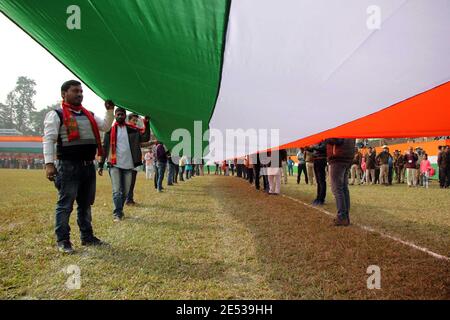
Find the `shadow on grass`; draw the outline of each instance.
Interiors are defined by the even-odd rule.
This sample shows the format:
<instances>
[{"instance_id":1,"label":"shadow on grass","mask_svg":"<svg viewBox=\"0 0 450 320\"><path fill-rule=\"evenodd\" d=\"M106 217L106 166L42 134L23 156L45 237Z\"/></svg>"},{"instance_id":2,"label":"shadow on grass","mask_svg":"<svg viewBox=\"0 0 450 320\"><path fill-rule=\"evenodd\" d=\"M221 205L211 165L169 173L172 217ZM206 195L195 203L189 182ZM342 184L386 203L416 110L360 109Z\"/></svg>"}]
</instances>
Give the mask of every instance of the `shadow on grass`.
<instances>
[{"instance_id":1,"label":"shadow on grass","mask_svg":"<svg viewBox=\"0 0 450 320\"><path fill-rule=\"evenodd\" d=\"M281 298L292 299L321 299L325 298L362 299L372 298L379 299L449 298L448 289L450 282L449 266L447 262L438 260L390 240L381 238L375 234L368 233L356 227L344 228L337 228L331 225L332 219L317 211L281 197L270 197L249 187L244 180L233 180L223 181L224 187L218 184L209 186L208 192L220 203L223 210L250 230L256 243L257 257L266 274L266 279ZM371 265L379 265L383 271L383 290L368 290L366 269Z\"/></svg>"},{"instance_id":2,"label":"shadow on grass","mask_svg":"<svg viewBox=\"0 0 450 320\"><path fill-rule=\"evenodd\" d=\"M113 245L99 249L95 249L89 253L91 259L102 260L102 262L121 271L121 274L125 270L131 275L140 273L144 273L148 275L160 277L162 279L172 279L183 281L187 279L191 279L206 281L214 279L221 279L228 268L227 264L222 261L215 261L211 262L201 261L194 261L178 257L167 253L163 254L160 252L152 252L150 248L136 248L136 247L125 249L119 245Z\"/></svg>"}]
</instances>

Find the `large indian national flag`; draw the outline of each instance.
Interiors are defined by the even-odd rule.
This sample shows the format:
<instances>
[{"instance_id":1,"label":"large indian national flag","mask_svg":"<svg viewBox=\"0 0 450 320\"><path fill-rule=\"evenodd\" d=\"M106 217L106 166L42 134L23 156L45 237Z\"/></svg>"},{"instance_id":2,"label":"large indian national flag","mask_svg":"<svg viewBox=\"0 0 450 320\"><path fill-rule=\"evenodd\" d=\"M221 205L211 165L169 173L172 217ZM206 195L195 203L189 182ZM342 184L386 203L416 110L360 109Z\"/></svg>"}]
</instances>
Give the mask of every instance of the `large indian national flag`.
<instances>
[{"instance_id":1,"label":"large indian national flag","mask_svg":"<svg viewBox=\"0 0 450 320\"><path fill-rule=\"evenodd\" d=\"M326 137L402 137L450 135L450 0L175 0L1 0L0 10L72 71L100 96L138 113L151 115L153 129L157 137L171 148L176 144L171 138L174 129L183 128L194 134L194 121L201 121L201 133L210 128L225 135L226 130L279 129L278 140L262 145L247 139L238 143L233 139L225 140L223 148L213 156L217 159L245 154L271 147L294 147L314 143ZM201 134L194 137L194 143L202 140ZM79 27L69 19L78 18Z\"/></svg>"}]
</instances>

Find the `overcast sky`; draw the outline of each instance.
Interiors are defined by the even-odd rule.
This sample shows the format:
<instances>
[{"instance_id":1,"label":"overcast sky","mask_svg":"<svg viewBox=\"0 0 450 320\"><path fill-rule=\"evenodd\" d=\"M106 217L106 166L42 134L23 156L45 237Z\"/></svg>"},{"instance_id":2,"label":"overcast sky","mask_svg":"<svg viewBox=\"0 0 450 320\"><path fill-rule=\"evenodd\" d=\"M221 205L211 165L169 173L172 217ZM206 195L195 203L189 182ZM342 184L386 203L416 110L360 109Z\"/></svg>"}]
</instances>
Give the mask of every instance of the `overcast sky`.
<instances>
[{"instance_id":1,"label":"overcast sky","mask_svg":"<svg viewBox=\"0 0 450 320\"><path fill-rule=\"evenodd\" d=\"M7 94L15 87L16 81L19 76L26 76L36 81L36 89L35 106L40 109L61 101L60 92L61 85L64 81L77 78L66 68L36 42L14 24L7 19L4 15L0 13L0 102L5 103ZM83 86L84 92L84 100L83 105L88 109L98 114L103 114L104 110L104 105L102 100L90 90L87 86Z\"/></svg>"}]
</instances>

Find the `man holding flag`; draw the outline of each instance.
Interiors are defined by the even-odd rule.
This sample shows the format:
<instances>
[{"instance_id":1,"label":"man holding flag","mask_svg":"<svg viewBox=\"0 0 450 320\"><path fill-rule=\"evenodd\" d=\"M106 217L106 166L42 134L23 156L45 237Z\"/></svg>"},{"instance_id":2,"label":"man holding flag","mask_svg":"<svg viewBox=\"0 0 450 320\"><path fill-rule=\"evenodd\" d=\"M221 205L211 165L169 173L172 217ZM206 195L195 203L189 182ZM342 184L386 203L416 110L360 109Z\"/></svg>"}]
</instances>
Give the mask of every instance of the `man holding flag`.
<instances>
[{"instance_id":1,"label":"man holding flag","mask_svg":"<svg viewBox=\"0 0 450 320\"><path fill-rule=\"evenodd\" d=\"M115 111L115 122L110 131L105 134L103 147L105 151L101 158L98 171L99 175L103 175L103 167L106 160L108 160L108 164L109 172L112 184L113 200L115 209L113 213L115 222L121 221L124 217L123 209L132 181L132 176L134 168L142 165L141 143L150 141L150 135L149 116L145 117L144 122L144 129L143 131L138 127L126 122L126 110L118 107Z\"/></svg>"},{"instance_id":2,"label":"man holding flag","mask_svg":"<svg viewBox=\"0 0 450 320\"><path fill-rule=\"evenodd\" d=\"M96 189L96 179L94 163L96 152L99 156L103 156L103 151L99 131L105 131L109 130L113 121L114 102L110 101L105 101L106 113L104 120L96 116L82 106L83 94L81 83L74 80L64 82L61 88L61 93L63 100L61 108L48 113L44 121L43 151L45 160L46 175L49 180L54 182L58 192L58 198L55 217L55 229L58 251L65 253L74 253L70 239L70 231L69 220L75 200L77 201L77 221L80 229L82 245L101 245L102 241L94 236L92 225L91 206L94 202ZM57 167L54 163L55 155L54 145L57 145L56 151Z\"/></svg>"}]
</instances>

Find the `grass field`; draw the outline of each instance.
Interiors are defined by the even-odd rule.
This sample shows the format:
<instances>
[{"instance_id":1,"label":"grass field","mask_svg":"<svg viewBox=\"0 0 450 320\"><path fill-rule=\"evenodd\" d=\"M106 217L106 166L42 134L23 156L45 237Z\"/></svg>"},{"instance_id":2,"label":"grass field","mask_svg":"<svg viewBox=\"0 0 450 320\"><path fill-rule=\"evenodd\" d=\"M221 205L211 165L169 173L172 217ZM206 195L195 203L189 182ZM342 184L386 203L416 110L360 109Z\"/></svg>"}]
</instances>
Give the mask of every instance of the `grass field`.
<instances>
[{"instance_id":1,"label":"grass field","mask_svg":"<svg viewBox=\"0 0 450 320\"><path fill-rule=\"evenodd\" d=\"M112 223L111 185L108 176L98 178L96 203L93 209L93 223L97 236L109 243L109 247L81 248L75 214L71 217L72 239L77 252L69 257L56 252L53 230L56 191L40 171L0 170L0 298L7 299L330 299L450 299L450 264L375 233L365 231L358 227L338 228L331 226L331 218L322 213L284 197L270 197L261 192L257 192L244 181L234 177L196 177L159 195L141 173L138 177L135 199L140 205L126 210L126 219L120 223ZM409 190L403 185L394 187L371 186L352 186L352 222L366 225L429 249L446 256L450 256L450 191L433 188ZM313 198L315 187L298 185L292 177L282 191L292 197L309 203ZM81 290L69 290L65 284L68 276L64 271L71 264L81 268ZM378 265L381 269L381 290L367 290L368 265ZM325 208L334 213L333 197L329 192Z\"/></svg>"}]
</instances>

